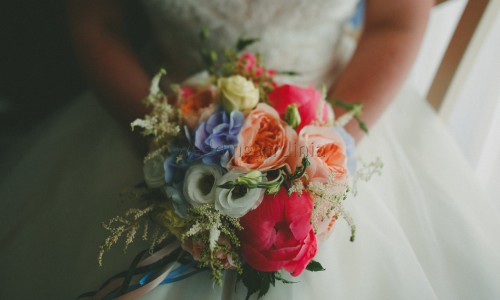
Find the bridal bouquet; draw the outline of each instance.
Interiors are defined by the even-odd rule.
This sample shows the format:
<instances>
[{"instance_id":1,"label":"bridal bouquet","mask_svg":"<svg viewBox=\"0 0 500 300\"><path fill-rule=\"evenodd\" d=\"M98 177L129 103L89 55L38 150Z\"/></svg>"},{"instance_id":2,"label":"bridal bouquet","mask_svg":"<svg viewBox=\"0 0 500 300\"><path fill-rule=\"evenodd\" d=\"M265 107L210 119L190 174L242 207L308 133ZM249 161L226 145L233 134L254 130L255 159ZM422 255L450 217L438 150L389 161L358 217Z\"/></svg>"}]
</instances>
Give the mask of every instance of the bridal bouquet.
<instances>
[{"instance_id":1,"label":"bridal bouquet","mask_svg":"<svg viewBox=\"0 0 500 300\"><path fill-rule=\"evenodd\" d=\"M204 270L209 270L214 281L221 285L224 270L235 270L239 278L248 289L248 297L253 294L264 295L277 280L289 283L282 271L298 277L304 270L319 271L324 268L314 260L319 244L329 236L336 221L340 218L346 219L351 226L353 240L354 228L342 205L349 192L349 177L354 172L356 163L353 159L353 140L342 127L352 118L358 119L360 106L334 101L349 111L341 118L335 119L331 105L326 100L326 93L311 87L301 87L289 84L279 85L274 78L281 73L264 67L258 55L241 52L253 40L240 40L236 49L226 51L222 60L215 52L205 51L204 56L209 65L206 71L193 76L179 85L172 85L168 94L159 87L164 70L155 76L145 103L150 109L150 113L132 123L132 128L140 128L144 135L151 138L151 149L144 161L144 183L134 188L134 197L140 200L143 207L129 210L122 216L116 217L103 225L111 233L100 248L99 263L102 263L103 253L124 237L126 248L138 235L151 243L150 250L139 254L128 270L117 275L101 289L100 296L111 298L130 293L143 293L159 284L177 281Z\"/></svg>"}]
</instances>

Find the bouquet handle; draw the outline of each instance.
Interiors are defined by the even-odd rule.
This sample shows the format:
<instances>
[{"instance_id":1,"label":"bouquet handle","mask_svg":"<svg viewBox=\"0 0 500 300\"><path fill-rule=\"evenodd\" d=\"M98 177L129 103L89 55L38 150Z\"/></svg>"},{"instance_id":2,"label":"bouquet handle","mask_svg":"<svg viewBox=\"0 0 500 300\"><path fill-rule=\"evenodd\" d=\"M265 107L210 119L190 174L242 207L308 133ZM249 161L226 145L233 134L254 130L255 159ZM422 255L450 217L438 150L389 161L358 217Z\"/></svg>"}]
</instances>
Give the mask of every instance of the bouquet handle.
<instances>
[{"instance_id":1,"label":"bouquet handle","mask_svg":"<svg viewBox=\"0 0 500 300\"><path fill-rule=\"evenodd\" d=\"M78 297L78 299L82 298L101 299L112 299L127 300L136 299L141 297L158 286L158 285L170 283L178 281L193 275L204 270L195 268L198 262L194 262L183 265L178 261L181 257L183 252L179 241L172 241L164 247L143 259L143 257L147 252L147 250L141 252L134 260L127 271L122 272L110 278L98 291L86 293Z\"/></svg>"},{"instance_id":2,"label":"bouquet handle","mask_svg":"<svg viewBox=\"0 0 500 300\"><path fill-rule=\"evenodd\" d=\"M236 286L237 278L237 272L234 270L226 270L225 273L221 300L230 300L234 299L234 290Z\"/></svg>"}]
</instances>

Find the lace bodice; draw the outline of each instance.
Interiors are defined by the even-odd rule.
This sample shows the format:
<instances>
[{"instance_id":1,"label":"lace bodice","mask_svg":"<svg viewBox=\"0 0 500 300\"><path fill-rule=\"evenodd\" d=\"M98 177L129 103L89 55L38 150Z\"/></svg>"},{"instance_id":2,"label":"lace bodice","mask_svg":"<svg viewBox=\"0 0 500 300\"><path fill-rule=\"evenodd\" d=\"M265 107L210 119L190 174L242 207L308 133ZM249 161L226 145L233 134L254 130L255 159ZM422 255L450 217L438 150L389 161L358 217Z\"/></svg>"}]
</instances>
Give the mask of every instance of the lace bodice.
<instances>
[{"instance_id":1,"label":"lace bodice","mask_svg":"<svg viewBox=\"0 0 500 300\"><path fill-rule=\"evenodd\" d=\"M273 0L215 0L207 1L185 0L142 0L150 16L155 37L161 51L161 63L175 80L181 80L203 68L199 53L200 45L199 34L202 28L210 29L211 37L210 47L220 49L232 46L240 36L260 37L260 42L252 46L251 50L260 52L268 66L275 69L297 71L302 75L288 80L297 83L307 85L311 83L329 83L345 59L349 43L344 32L346 22L354 11L356 0Z\"/></svg>"}]
</instances>

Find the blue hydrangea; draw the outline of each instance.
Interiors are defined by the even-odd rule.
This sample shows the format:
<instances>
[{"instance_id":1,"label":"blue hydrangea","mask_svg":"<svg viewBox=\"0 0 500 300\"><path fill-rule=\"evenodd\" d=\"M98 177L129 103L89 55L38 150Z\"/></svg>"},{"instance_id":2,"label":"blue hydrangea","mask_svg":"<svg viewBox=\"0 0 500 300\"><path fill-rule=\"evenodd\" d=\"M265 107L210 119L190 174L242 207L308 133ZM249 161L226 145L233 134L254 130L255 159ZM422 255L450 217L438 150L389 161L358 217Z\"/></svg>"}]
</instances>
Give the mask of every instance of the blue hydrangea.
<instances>
[{"instance_id":1,"label":"blue hydrangea","mask_svg":"<svg viewBox=\"0 0 500 300\"><path fill-rule=\"evenodd\" d=\"M224 111L219 111L210 116L206 122L201 123L195 132L194 143L195 147L201 152L200 158L204 163L211 164L218 164L225 167L234 154L234 147L238 142L237 136L240 132L244 122L244 116L240 111L234 110L229 114Z\"/></svg>"},{"instance_id":2,"label":"blue hydrangea","mask_svg":"<svg viewBox=\"0 0 500 300\"><path fill-rule=\"evenodd\" d=\"M179 216L185 218L187 215L188 210L190 206L190 204L186 201L182 192L182 185L176 184L172 186L168 186L165 188L165 192L170 199L172 204L174 208L175 213Z\"/></svg>"}]
</instances>

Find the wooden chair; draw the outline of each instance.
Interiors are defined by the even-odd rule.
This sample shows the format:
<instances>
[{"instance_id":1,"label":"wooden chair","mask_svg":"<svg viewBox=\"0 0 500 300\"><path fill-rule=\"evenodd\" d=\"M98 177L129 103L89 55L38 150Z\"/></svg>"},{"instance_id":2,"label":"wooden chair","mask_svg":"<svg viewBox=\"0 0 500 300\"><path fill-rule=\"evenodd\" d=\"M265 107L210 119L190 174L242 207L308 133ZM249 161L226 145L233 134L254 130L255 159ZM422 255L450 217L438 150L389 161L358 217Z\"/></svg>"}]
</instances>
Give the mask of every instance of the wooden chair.
<instances>
[{"instance_id":1,"label":"wooden chair","mask_svg":"<svg viewBox=\"0 0 500 300\"><path fill-rule=\"evenodd\" d=\"M494 0L469 0L467 3L438 69L428 92L427 98L429 102L443 118L446 118L453 104L454 100L460 91L466 77L477 56L478 49L480 48L489 29L500 7L500 1ZM438 0L437 4L444 2L444 0Z\"/></svg>"}]
</instances>

